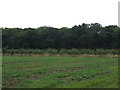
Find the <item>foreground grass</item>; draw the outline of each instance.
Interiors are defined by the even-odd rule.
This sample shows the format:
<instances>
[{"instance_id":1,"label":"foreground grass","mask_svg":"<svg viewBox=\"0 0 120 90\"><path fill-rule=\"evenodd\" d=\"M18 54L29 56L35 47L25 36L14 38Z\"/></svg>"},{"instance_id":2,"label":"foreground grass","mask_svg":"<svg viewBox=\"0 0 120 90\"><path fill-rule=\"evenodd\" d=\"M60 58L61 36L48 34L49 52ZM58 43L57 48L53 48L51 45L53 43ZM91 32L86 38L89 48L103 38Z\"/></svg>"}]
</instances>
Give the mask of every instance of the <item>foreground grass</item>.
<instances>
[{"instance_id":1,"label":"foreground grass","mask_svg":"<svg viewBox=\"0 0 120 90\"><path fill-rule=\"evenodd\" d=\"M6 87L9 88L33 88L118 88L118 62L117 58L97 58L89 57L91 58L85 57L71 57L49 56L7 56L3 56L3 87L6 88Z\"/></svg>"}]
</instances>

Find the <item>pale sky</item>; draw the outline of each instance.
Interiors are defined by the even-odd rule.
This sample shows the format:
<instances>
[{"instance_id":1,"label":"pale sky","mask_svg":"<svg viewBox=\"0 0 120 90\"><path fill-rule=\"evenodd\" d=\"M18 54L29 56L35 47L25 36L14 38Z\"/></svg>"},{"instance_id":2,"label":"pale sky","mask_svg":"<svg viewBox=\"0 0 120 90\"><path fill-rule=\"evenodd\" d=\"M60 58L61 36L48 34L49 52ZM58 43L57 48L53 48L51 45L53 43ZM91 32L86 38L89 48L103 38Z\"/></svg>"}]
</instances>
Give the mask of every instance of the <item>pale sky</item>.
<instances>
[{"instance_id":1,"label":"pale sky","mask_svg":"<svg viewBox=\"0 0 120 90\"><path fill-rule=\"evenodd\" d=\"M27 27L36 28L42 26L50 26L59 28L64 27L70 27L70 28L75 25L78 25L84 23L89 23L87 24L94 23L99 23L103 25L103 26L112 25L118 25L118 1L120 0L0 0L0 27L6 27L11 28L15 27L24 28L29 28Z\"/></svg>"}]
</instances>

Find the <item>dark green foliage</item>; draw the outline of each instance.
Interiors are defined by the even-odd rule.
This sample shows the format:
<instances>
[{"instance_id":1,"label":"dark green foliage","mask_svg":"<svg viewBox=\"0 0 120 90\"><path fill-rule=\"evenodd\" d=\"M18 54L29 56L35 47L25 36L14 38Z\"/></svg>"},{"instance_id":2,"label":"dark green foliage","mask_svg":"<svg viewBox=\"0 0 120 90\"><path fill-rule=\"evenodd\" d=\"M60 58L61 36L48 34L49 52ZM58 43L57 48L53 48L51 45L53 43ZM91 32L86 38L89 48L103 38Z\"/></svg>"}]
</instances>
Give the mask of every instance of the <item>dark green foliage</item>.
<instances>
[{"instance_id":1,"label":"dark green foliage","mask_svg":"<svg viewBox=\"0 0 120 90\"><path fill-rule=\"evenodd\" d=\"M93 23L95 24L84 24L76 26L75 26L71 28L64 27L59 29L58 28L48 27L40 27L35 29L31 28L27 28L23 29L19 28L6 28L2 29L2 42L3 48L10 49L46 49L51 48L59 50L60 49L73 49L71 48L78 49L86 48L89 49L93 49L95 50L99 48L106 49L117 49L119 44L118 40L120 35L120 28L116 26L109 26L103 27L99 24L97 23ZM78 52L74 50L76 54ZM99 50L98 52L100 52Z\"/></svg>"}]
</instances>

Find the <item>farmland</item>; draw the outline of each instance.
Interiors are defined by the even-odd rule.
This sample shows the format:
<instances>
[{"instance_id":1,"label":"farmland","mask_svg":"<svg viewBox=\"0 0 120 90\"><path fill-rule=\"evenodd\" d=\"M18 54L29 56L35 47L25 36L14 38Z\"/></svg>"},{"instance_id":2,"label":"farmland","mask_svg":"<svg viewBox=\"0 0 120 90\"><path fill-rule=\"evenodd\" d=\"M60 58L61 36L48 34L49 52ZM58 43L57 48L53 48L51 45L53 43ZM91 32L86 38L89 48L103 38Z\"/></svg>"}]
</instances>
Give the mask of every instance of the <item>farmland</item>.
<instances>
[{"instance_id":1,"label":"farmland","mask_svg":"<svg viewBox=\"0 0 120 90\"><path fill-rule=\"evenodd\" d=\"M95 57L81 57L61 56L3 56L3 75L2 79L3 79L2 85L3 83L3 88L118 88L118 58L100 57L99 58Z\"/></svg>"}]
</instances>

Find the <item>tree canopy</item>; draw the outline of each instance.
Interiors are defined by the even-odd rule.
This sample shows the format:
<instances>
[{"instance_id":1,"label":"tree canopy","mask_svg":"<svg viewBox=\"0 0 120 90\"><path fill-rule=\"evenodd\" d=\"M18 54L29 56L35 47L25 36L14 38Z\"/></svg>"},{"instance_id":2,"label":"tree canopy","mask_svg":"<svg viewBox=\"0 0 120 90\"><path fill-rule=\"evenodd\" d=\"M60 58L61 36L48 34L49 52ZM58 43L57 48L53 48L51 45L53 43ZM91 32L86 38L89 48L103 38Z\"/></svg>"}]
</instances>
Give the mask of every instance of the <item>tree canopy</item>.
<instances>
[{"instance_id":1,"label":"tree canopy","mask_svg":"<svg viewBox=\"0 0 120 90\"><path fill-rule=\"evenodd\" d=\"M105 49L116 49L120 45L118 41L120 40L118 40L120 37L120 28L116 26L112 25L103 27L98 23L87 24L83 23L82 25L76 25L71 28L63 27L59 29L60 28L48 27L47 26L36 28L23 28L25 29L19 28L1 28L2 30L2 44L3 48L14 49L35 49L45 49L50 48L59 49L63 48L66 49L70 49L74 48L79 49L83 48L92 49L100 48Z\"/></svg>"}]
</instances>

